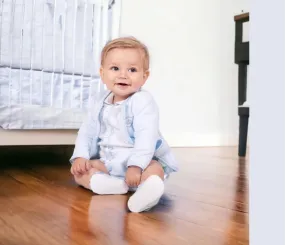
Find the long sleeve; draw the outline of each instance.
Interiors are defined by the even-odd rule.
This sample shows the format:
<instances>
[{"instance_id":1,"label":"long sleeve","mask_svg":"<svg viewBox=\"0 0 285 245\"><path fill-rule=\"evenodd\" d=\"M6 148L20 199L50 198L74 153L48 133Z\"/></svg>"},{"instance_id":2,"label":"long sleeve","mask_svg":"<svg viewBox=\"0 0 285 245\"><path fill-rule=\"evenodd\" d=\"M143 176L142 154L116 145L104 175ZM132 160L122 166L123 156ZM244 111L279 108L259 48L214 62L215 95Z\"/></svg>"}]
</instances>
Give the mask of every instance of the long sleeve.
<instances>
[{"instance_id":1,"label":"long sleeve","mask_svg":"<svg viewBox=\"0 0 285 245\"><path fill-rule=\"evenodd\" d=\"M89 160L90 158L90 154L94 136L96 136L96 125L97 121L95 117L96 112L93 108L88 114L88 117L84 120L78 132L78 133L75 144L75 148L72 156L70 160L72 164L75 159L76 158L81 157Z\"/></svg>"},{"instance_id":2,"label":"long sleeve","mask_svg":"<svg viewBox=\"0 0 285 245\"><path fill-rule=\"evenodd\" d=\"M133 121L134 135L135 140L134 147L132 151L131 156L128 161L128 166L138 166L144 170L149 164L153 158L157 141L159 132L159 115L158 108L155 102L152 97L148 94L142 92L138 97L134 103L133 107L134 107L133 111L134 115Z\"/></svg>"}]
</instances>

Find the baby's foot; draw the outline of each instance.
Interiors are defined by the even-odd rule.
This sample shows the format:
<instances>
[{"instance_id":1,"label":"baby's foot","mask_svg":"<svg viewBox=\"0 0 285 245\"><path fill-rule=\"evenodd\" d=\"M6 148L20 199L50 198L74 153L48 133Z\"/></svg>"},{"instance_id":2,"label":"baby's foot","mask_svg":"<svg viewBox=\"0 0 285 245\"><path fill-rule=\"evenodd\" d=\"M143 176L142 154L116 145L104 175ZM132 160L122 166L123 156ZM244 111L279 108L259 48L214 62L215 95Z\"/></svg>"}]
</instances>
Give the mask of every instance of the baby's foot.
<instances>
[{"instance_id":1,"label":"baby's foot","mask_svg":"<svg viewBox=\"0 0 285 245\"><path fill-rule=\"evenodd\" d=\"M144 182L139 186L137 190L130 198L128 202L128 207L131 212L140 212L148 210L156 205L159 201L164 191L164 184L160 177L156 175L152 175Z\"/></svg>"},{"instance_id":2,"label":"baby's foot","mask_svg":"<svg viewBox=\"0 0 285 245\"><path fill-rule=\"evenodd\" d=\"M102 195L115 194L123 194L127 193L129 188L123 179L120 179L101 172L100 173L96 172L98 173L93 174L90 180L90 188L94 193Z\"/></svg>"}]
</instances>

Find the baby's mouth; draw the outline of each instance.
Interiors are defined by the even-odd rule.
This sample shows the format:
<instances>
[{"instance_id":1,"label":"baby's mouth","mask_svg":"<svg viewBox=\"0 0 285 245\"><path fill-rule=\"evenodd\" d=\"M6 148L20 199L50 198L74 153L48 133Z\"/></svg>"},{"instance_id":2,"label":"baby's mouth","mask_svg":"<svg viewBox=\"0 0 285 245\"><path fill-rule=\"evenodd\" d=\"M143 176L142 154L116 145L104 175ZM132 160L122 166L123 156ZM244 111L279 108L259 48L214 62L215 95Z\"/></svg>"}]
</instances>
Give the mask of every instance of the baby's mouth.
<instances>
[{"instance_id":1,"label":"baby's mouth","mask_svg":"<svg viewBox=\"0 0 285 245\"><path fill-rule=\"evenodd\" d=\"M125 86L131 86L129 84L125 83L117 83L114 85Z\"/></svg>"}]
</instances>

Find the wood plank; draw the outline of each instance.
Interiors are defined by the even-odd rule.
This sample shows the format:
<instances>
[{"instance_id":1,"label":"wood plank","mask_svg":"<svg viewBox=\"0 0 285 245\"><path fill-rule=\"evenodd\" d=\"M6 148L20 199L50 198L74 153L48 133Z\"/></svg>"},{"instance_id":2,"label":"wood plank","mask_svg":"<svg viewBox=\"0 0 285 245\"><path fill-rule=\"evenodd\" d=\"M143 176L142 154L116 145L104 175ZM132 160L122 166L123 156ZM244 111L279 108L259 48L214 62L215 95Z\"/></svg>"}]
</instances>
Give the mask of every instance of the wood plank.
<instances>
[{"instance_id":1,"label":"wood plank","mask_svg":"<svg viewBox=\"0 0 285 245\"><path fill-rule=\"evenodd\" d=\"M248 158L237 158L237 148L225 147L223 148L178 148L174 151L180 163L180 171L172 176L166 183L166 191L158 206L148 212L138 214L130 213L126 206L128 198L132 194L103 196L95 195L75 184L69 171L68 155L59 156L55 154L31 151L21 155L14 154L3 158L2 171L0 175L0 227L0 242L6 245L15 244L115 244L158 245L162 244L229 245L248 245L248 183L247 178Z\"/></svg>"}]
</instances>

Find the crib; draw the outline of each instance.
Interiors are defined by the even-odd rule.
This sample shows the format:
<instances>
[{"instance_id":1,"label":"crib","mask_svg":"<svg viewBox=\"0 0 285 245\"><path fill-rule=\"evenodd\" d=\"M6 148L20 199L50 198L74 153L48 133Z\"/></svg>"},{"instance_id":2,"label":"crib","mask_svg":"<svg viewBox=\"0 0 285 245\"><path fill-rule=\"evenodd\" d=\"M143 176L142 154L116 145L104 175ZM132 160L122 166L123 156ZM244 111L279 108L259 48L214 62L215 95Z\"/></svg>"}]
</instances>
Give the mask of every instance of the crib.
<instances>
[{"instance_id":1,"label":"crib","mask_svg":"<svg viewBox=\"0 0 285 245\"><path fill-rule=\"evenodd\" d=\"M118 36L121 5L120 0L2 0L0 4L0 145L34 145L73 144L78 130L95 98L105 91L99 76L100 58L100 51L107 41Z\"/></svg>"}]
</instances>

